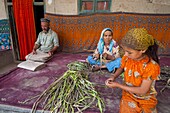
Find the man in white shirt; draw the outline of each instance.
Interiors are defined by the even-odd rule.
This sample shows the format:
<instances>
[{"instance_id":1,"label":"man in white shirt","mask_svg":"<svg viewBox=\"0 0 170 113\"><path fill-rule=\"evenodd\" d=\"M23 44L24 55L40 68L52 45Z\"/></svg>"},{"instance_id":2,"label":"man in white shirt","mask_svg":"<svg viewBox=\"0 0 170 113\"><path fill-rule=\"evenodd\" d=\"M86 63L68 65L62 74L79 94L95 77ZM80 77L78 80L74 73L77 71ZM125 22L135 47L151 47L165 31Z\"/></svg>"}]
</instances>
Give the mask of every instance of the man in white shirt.
<instances>
[{"instance_id":1,"label":"man in white shirt","mask_svg":"<svg viewBox=\"0 0 170 113\"><path fill-rule=\"evenodd\" d=\"M32 53L31 53L26 56L26 60L36 61L41 62L45 62L50 59L59 46L59 41L57 33L50 29L50 20L46 18L42 18L41 21L41 26L42 30L39 34L32 51Z\"/></svg>"}]
</instances>

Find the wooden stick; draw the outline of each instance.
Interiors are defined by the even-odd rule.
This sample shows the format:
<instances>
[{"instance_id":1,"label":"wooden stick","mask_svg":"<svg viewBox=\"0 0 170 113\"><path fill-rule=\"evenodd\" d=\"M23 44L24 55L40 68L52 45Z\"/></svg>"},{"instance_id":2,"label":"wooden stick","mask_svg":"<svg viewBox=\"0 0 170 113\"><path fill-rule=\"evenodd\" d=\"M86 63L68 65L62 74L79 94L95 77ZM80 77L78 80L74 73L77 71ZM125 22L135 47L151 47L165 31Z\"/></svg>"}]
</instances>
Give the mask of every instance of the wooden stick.
<instances>
[{"instance_id":1,"label":"wooden stick","mask_svg":"<svg viewBox=\"0 0 170 113\"><path fill-rule=\"evenodd\" d=\"M86 52L95 52L95 50L93 50L83 49L85 53Z\"/></svg>"}]
</instances>

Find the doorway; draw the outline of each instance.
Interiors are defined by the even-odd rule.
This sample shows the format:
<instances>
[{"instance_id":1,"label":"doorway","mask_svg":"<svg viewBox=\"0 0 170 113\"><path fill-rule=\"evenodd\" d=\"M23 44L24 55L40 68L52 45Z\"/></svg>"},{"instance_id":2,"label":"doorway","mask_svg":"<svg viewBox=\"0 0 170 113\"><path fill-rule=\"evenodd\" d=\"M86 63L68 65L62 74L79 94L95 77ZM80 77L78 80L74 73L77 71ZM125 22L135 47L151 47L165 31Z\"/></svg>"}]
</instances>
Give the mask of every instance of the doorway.
<instances>
[{"instance_id":1,"label":"doorway","mask_svg":"<svg viewBox=\"0 0 170 113\"><path fill-rule=\"evenodd\" d=\"M41 32L42 31L41 26L40 19L43 18L44 18L44 4L43 0L34 0L34 17L35 21L36 33L37 38L40 31Z\"/></svg>"},{"instance_id":2,"label":"doorway","mask_svg":"<svg viewBox=\"0 0 170 113\"><path fill-rule=\"evenodd\" d=\"M16 61L20 61L20 56L19 49L18 40L16 27L15 22L14 13L13 9L12 0L7 0L6 2L7 6L6 4L7 13L9 21L11 33L13 49L14 60ZM44 17L44 0L34 0L33 4L34 10L34 17L35 23L36 33L36 37L38 37L38 35L41 30L41 28L40 19Z\"/></svg>"}]
</instances>

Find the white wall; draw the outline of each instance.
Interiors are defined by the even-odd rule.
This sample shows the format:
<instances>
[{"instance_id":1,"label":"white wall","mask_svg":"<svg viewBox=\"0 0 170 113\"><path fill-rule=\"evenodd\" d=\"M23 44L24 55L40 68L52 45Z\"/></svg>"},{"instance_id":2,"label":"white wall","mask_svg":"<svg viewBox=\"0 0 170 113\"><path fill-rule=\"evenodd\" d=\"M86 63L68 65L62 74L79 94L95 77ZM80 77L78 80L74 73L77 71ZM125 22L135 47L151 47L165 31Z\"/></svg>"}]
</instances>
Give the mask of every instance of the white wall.
<instances>
[{"instance_id":1,"label":"white wall","mask_svg":"<svg viewBox=\"0 0 170 113\"><path fill-rule=\"evenodd\" d=\"M170 1L169 3L170 0L112 0L112 6L111 11L116 12L128 12L143 13L164 14L170 14L170 3L169 5Z\"/></svg>"},{"instance_id":2,"label":"white wall","mask_svg":"<svg viewBox=\"0 0 170 113\"><path fill-rule=\"evenodd\" d=\"M165 14L170 14L170 0L112 0L111 12L125 12L142 13ZM51 0L53 1L51 5L50 6L47 2L49 0L44 0L46 1L46 12L49 13L55 14L68 15L77 15L78 13L78 0Z\"/></svg>"},{"instance_id":3,"label":"white wall","mask_svg":"<svg viewBox=\"0 0 170 113\"><path fill-rule=\"evenodd\" d=\"M151 3L160 4L170 5L170 0L149 0L153 2Z\"/></svg>"},{"instance_id":4,"label":"white wall","mask_svg":"<svg viewBox=\"0 0 170 113\"><path fill-rule=\"evenodd\" d=\"M64 15L62 14L67 15L74 15L78 13L77 0L52 0L52 3L50 4L48 4L48 0L44 0L46 1L46 13L59 14Z\"/></svg>"},{"instance_id":5,"label":"white wall","mask_svg":"<svg viewBox=\"0 0 170 113\"><path fill-rule=\"evenodd\" d=\"M139 13L143 13L166 14L170 14L170 0L112 0L112 3L111 12L130 12ZM77 15L78 13L78 0L52 0L52 3L50 4L48 4L48 0L44 0L45 2L45 12L48 13L64 15ZM6 0L0 0L0 19L6 19L7 17L5 9L4 1Z\"/></svg>"},{"instance_id":6,"label":"white wall","mask_svg":"<svg viewBox=\"0 0 170 113\"><path fill-rule=\"evenodd\" d=\"M0 20L3 19L7 19L6 10L5 12L5 7L4 0L0 0Z\"/></svg>"}]
</instances>

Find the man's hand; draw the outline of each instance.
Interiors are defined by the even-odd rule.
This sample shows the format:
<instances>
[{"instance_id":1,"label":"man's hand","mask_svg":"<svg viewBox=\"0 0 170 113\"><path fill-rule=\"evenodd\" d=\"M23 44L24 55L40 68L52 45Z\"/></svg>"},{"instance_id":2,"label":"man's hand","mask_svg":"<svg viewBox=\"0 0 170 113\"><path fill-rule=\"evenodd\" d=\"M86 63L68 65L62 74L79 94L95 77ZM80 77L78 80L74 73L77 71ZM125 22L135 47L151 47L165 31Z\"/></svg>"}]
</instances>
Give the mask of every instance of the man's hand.
<instances>
[{"instance_id":1,"label":"man's hand","mask_svg":"<svg viewBox=\"0 0 170 113\"><path fill-rule=\"evenodd\" d=\"M50 51L48 52L49 56L52 56L54 52L52 51Z\"/></svg>"},{"instance_id":2,"label":"man's hand","mask_svg":"<svg viewBox=\"0 0 170 113\"><path fill-rule=\"evenodd\" d=\"M58 46L55 46L48 52L49 56L52 56L56 50L57 50Z\"/></svg>"},{"instance_id":3,"label":"man's hand","mask_svg":"<svg viewBox=\"0 0 170 113\"><path fill-rule=\"evenodd\" d=\"M33 48L32 54L37 54L36 50L34 49Z\"/></svg>"},{"instance_id":4,"label":"man's hand","mask_svg":"<svg viewBox=\"0 0 170 113\"><path fill-rule=\"evenodd\" d=\"M39 45L35 44L32 51L32 54L37 54L36 50L39 48Z\"/></svg>"}]
</instances>

